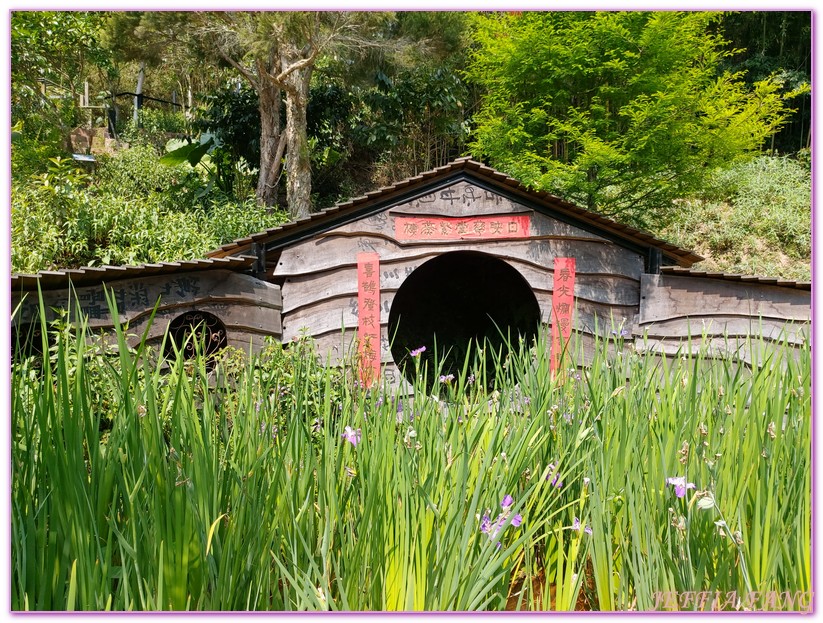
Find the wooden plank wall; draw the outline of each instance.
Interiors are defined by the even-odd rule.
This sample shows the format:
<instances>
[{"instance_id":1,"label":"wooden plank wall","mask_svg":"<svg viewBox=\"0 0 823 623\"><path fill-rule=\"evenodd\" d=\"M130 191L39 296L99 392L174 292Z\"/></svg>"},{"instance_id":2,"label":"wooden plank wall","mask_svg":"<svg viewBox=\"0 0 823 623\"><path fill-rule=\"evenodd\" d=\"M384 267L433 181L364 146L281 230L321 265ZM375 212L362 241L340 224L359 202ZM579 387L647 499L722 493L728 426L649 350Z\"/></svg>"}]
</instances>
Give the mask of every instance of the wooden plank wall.
<instances>
[{"instance_id":1,"label":"wooden plank wall","mask_svg":"<svg viewBox=\"0 0 823 623\"><path fill-rule=\"evenodd\" d=\"M639 305L640 277L645 264L642 256L601 237L547 216L467 182L460 182L438 191L326 232L283 249L270 277L283 285L283 342L305 333L313 337L323 353L336 362L349 349L356 332L358 311L356 260L358 252L376 252L380 255L381 291L381 361L392 362L389 346L388 317L395 294L409 275L427 260L452 251L481 251L506 261L525 278L537 298L544 323L551 324L550 312L554 257L575 256L577 274L575 292L578 308L576 330L584 336L593 336L597 317L600 334L611 329L610 318L631 329ZM499 216L526 215L530 217L530 236L521 238L486 240L397 240L395 218L402 217L436 216L441 217ZM391 362L386 371L390 379L401 378Z\"/></svg>"},{"instance_id":2,"label":"wooden plank wall","mask_svg":"<svg viewBox=\"0 0 823 623\"><path fill-rule=\"evenodd\" d=\"M159 343L169 323L179 315L196 310L212 313L226 325L228 344L246 350L263 348L265 335L281 338L282 334L281 314L282 300L279 286L245 275L222 269L213 270L113 281L107 286L113 291L121 322L128 321L129 342L136 344L145 330L155 304L160 301L157 313L148 333L148 343ZM102 285L78 288L73 292L66 290L44 291L43 296L48 321L56 317L52 308L72 309L74 318L78 309L88 320L89 327L96 331L109 331L113 329L113 321L108 309ZM23 304L13 320L14 325L38 320L39 309L36 292L30 292L24 297L19 293L12 293L12 309L23 299Z\"/></svg>"},{"instance_id":3,"label":"wooden plank wall","mask_svg":"<svg viewBox=\"0 0 823 623\"><path fill-rule=\"evenodd\" d=\"M810 291L751 282L740 282L700 277L644 274L641 278L641 298L638 322L634 328L635 346L640 352L650 351L671 359L684 353L689 342L693 351L705 347L709 355L719 357L733 356L749 364L761 362L773 344L785 339L789 344L798 345L810 337L811 301ZM763 335L764 341L746 339L747 337Z\"/></svg>"}]
</instances>

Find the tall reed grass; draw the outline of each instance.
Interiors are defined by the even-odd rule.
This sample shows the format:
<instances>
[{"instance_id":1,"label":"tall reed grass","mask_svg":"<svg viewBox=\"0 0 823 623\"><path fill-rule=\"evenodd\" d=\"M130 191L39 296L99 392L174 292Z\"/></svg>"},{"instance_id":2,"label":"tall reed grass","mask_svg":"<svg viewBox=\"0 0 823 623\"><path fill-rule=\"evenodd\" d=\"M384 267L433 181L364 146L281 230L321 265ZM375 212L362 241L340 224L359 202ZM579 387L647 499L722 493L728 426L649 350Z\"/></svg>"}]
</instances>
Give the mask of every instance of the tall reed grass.
<instances>
[{"instance_id":1,"label":"tall reed grass","mask_svg":"<svg viewBox=\"0 0 823 623\"><path fill-rule=\"evenodd\" d=\"M33 359L12 362L12 609L17 610L455 610L548 609L635 610L712 607L710 603L661 602L660 593L696 591L797 593L811 590L810 351L777 344L762 365L752 367L695 353L668 362L624 348L620 336L599 340L592 366L551 378L546 336L495 361L496 370L473 369L468 361L458 378L440 377L436 368L420 369L415 398L360 387L351 368L323 367L303 343L209 371L205 357L162 361L143 344L130 350L123 330L117 331L117 355L93 353L82 325L75 340L63 331L42 366ZM431 398L422 391L426 374L437 378ZM499 382L492 392L484 376L494 373ZM745 607L725 600L725 610Z\"/></svg>"}]
</instances>

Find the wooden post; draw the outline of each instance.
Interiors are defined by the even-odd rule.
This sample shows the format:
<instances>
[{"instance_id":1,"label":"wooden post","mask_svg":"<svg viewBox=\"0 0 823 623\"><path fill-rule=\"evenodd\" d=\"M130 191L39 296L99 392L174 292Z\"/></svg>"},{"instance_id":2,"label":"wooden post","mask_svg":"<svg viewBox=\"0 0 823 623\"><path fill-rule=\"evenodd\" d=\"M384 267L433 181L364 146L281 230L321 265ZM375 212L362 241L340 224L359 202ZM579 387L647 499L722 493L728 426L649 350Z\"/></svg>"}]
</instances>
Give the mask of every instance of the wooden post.
<instances>
[{"instance_id":1,"label":"wooden post","mask_svg":"<svg viewBox=\"0 0 823 623\"><path fill-rule=\"evenodd\" d=\"M255 278L264 280L266 271L266 247L264 243L253 242L251 246L251 252L256 256L256 260L252 268L252 273Z\"/></svg>"},{"instance_id":2,"label":"wooden post","mask_svg":"<svg viewBox=\"0 0 823 623\"><path fill-rule=\"evenodd\" d=\"M550 368L553 379L555 375L564 350L568 345L571 333L572 323L572 316L574 308L575 266L575 258L566 258L556 257L554 261L554 285L552 294L551 327L552 340L551 349Z\"/></svg>"},{"instance_id":3,"label":"wooden post","mask_svg":"<svg viewBox=\"0 0 823 623\"><path fill-rule=\"evenodd\" d=\"M380 311L381 307L380 290L379 257L378 253L358 253L357 257L358 289L358 337L359 375L361 384L368 388L380 377Z\"/></svg>"},{"instance_id":4,"label":"wooden post","mask_svg":"<svg viewBox=\"0 0 823 623\"><path fill-rule=\"evenodd\" d=\"M139 110L142 106L142 92L145 73L145 62L141 62L138 77L137 87L135 92L133 118L136 126L139 120Z\"/></svg>"}]
</instances>

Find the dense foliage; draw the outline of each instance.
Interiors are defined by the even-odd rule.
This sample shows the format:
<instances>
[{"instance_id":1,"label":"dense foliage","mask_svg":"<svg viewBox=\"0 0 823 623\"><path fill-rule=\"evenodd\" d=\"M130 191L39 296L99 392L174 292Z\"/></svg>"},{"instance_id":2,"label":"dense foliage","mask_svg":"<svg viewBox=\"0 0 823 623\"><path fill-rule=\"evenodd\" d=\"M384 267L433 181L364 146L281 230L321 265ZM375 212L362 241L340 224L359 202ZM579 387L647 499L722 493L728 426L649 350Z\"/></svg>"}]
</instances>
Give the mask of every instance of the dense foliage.
<instances>
[{"instance_id":1,"label":"dense foliage","mask_svg":"<svg viewBox=\"0 0 823 623\"><path fill-rule=\"evenodd\" d=\"M683 247L693 249L708 259L699 265L707 270L719 270L736 273L775 276L806 281L811 280L811 175L809 162L785 157L762 157L717 171L700 195L681 204L681 214L675 222L661 231L661 236Z\"/></svg>"},{"instance_id":2,"label":"dense foliage","mask_svg":"<svg viewBox=\"0 0 823 623\"><path fill-rule=\"evenodd\" d=\"M745 350L765 356L751 368L702 352L665 362L623 348L620 335L597 344L590 368L551 379L546 338L495 363L502 385L488 393L481 371L469 368L436 384L442 399L424 398L421 385L414 401L384 390L364 391L346 369L320 367L305 342L286 352L274 347L247 363L229 357L208 374L204 357L160 363L142 346L133 352L118 332L119 356L106 355L61 331L45 364L31 358L13 365L11 401L12 518L11 605L14 610L501 610L506 608L556 610L779 609L808 610L811 585L811 362L808 342L793 354L787 344L753 338ZM689 591L705 591L708 599L683 601Z\"/></svg>"},{"instance_id":3,"label":"dense foliage","mask_svg":"<svg viewBox=\"0 0 823 623\"><path fill-rule=\"evenodd\" d=\"M551 191L592 209L648 228L675 219L673 201L698 191L713 170L757 149L784 121L785 107L774 82L766 79L748 88L739 75L718 71L724 56L723 40L708 30L720 15L704 12L532 12L478 16L475 21L475 48L469 75L484 88L482 107L475 117L477 127L472 147L474 153L529 185Z\"/></svg>"},{"instance_id":4,"label":"dense foliage","mask_svg":"<svg viewBox=\"0 0 823 623\"><path fill-rule=\"evenodd\" d=\"M93 174L84 171L73 161L59 156L48 159L45 172L24 177L15 174L12 181L12 271L21 272L110 264L130 264L198 258L229 241L283 222L285 215L258 205L252 198L237 199L216 193L203 194L206 181L199 172L188 165L169 167L159 164L159 154L149 145L134 147L107 158L101 157L98 170ZM30 143L22 142L12 148L12 162L36 169L43 166L42 162L31 164Z\"/></svg>"},{"instance_id":5,"label":"dense foliage","mask_svg":"<svg viewBox=\"0 0 823 623\"><path fill-rule=\"evenodd\" d=\"M293 48L305 36L316 45L322 33L331 38L317 49L305 85L305 142L303 147L311 174L310 208L319 209L443 164L468 152L527 183L701 251L715 268L801 277L810 258L800 190L808 187L809 170L794 166L797 176L779 174L801 161L810 137L810 12L520 12L475 14L464 12L403 12L314 19L239 12L77 12L15 11L12 15L12 73L14 270L34 270L105 261L117 262L199 255L213 242L273 224L288 207L287 95L283 80L265 86L280 62L271 47L275 40ZM94 177L76 177L67 187L49 159L70 157L69 131L92 122L101 132L108 120L119 142L105 151L138 147L134 155L103 156ZM148 145L160 155L187 140L205 142L210 148L194 170L152 168ZM741 175L736 185L745 186L750 165L773 167L772 186L753 182L745 193L711 194L719 180ZM139 73L146 98L135 118L132 95ZM768 206L766 219L749 219L742 203ZM156 240L127 232L158 223ZM167 176L148 194L139 186L158 175ZM77 106L86 80L92 109ZM272 211L257 208L247 200L253 194ZM769 247L786 244L778 258ZM118 185L117 177L144 181ZM766 166L766 154L781 158ZM745 163L760 153L759 165Z\"/></svg>"}]
</instances>

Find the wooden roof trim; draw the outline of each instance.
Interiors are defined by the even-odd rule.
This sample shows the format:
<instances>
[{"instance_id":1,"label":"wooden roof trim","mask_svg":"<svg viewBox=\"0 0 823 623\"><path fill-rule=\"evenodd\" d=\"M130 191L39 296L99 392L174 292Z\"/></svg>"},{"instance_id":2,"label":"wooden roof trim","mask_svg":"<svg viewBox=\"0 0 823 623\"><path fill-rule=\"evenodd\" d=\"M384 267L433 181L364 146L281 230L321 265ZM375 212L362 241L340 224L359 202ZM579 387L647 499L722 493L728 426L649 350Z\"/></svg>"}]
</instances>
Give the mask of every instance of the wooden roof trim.
<instances>
[{"instance_id":1,"label":"wooden roof trim","mask_svg":"<svg viewBox=\"0 0 823 623\"><path fill-rule=\"evenodd\" d=\"M661 268L661 273L665 275L669 275L701 278L718 279L722 280L749 283L759 283L765 285L774 285L804 290L811 290L811 281L799 281L783 279L778 277L773 277L720 272L681 267L679 266L666 266Z\"/></svg>"},{"instance_id":2,"label":"wooden roof trim","mask_svg":"<svg viewBox=\"0 0 823 623\"><path fill-rule=\"evenodd\" d=\"M660 248L670 260L686 266L705 259L693 252L656 238L651 234L630 227L589 211L544 191L531 190L516 179L468 157L461 157L447 164L397 182L310 215L231 242L210 253L206 257L223 257L247 250L253 242L275 238L300 229L304 224L321 222L329 215L351 210L370 202L390 200L392 196L407 192L416 185L421 185L434 178L462 171L471 171L532 201L537 200L545 204L548 209L568 215L610 233L631 243Z\"/></svg>"},{"instance_id":3,"label":"wooden roof trim","mask_svg":"<svg viewBox=\"0 0 823 623\"><path fill-rule=\"evenodd\" d=\"M107 280L118 280L204 270L211 268L222 268L232 270L244 270L256 262L256 256L237 255L228 257L184 260L176 262L146 263L138 265L87 267L68 269L56 271L41 271L37 273L20 273L11 275L11 291L36 290L38 284L45 290L66 288L71 284L80 287L95 285Z\"/></svg>"}]
</instances>

